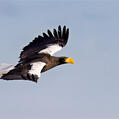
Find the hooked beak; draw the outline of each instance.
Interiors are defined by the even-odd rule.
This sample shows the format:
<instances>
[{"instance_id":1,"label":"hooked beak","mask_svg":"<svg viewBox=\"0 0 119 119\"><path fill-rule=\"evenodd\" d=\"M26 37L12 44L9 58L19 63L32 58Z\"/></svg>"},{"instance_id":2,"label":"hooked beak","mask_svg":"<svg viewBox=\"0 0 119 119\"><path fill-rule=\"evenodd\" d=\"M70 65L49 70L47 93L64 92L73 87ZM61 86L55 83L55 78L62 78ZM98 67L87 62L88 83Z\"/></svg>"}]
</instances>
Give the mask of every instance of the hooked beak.
<instances>
[{"instance_id":1,"label":"hooked beak","mask_svg":"<svg viewBox=\"0 0 119 119\"><path fill-rule=\"evenodd\" d=\"M67 63L71 63L74 64L74 59L70 58L69 58L65 59L66 64Z\"/></svg>"}]
</instances>

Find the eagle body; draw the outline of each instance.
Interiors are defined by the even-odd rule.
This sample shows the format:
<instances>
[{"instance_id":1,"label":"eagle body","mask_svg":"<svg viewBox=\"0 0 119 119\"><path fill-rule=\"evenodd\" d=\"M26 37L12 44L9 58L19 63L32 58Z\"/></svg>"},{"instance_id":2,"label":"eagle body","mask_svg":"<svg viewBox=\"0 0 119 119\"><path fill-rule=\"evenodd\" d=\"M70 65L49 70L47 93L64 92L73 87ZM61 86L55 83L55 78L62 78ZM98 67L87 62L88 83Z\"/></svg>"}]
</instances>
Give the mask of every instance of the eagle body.
<instances>
[{"instance_id":1,"label":"eagle body","mask_svg":"<svg viewBox=\"0 0 119 119\"><path fill-rule=\"evenodd\" d=\"M48 31L48 35L44 33L43 32L43 36L39 36L33 40L33 41L28 44L28 46L24 47L23 50L20 55L20 59L18 63L14 68L10 70L6 73L3 73L2 77L1 78L5 80L28 80L36 82L39 78L41 74L42 73L56 66L63 64L70 63L74 63L74 61L72 58L64 57L58 57L52 56L54 53L62 49L66 44L68 40L69 30L70 29L66 29L66 26L64 26L62 31L61 26L59 26L58 28L58 32L55 28L53 33L53 35L49 29Z\"/></svg>"}]
</instances>

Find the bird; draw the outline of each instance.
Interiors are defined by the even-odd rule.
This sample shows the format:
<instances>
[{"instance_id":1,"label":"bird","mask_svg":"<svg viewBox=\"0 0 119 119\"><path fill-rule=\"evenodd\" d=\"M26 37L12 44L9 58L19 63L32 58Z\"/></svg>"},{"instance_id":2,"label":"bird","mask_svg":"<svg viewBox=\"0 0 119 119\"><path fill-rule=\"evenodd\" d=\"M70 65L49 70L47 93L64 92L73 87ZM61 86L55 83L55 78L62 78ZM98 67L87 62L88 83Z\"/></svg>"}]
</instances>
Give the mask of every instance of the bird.
<instances>
[{"instance_id":1,"label":"bird","mask_svg":"<svg viewBox=\"0 0 119 119\"><path fill-rule=\"evenodd\" d=\"M55 53L59 51L67 44L69 37L69 28L68 28L64 25L62 28L60 24L57 29L57 30L55 29L54 28L52 33L48 28L47 33L42 32L44 33L42 35L38 35L38 37L35 37L33 41L28 44L28 45L23 48L20 54L19 59L19 60L16 66L12 66L12 68L9 67L9 68L10 69L5 72L4 70L1 76L1 79L6 80L25 80L32 81L37 83L39 78L40 78L41 74L42 73L55 67L60 65L69 63L74 64L74 59L73 59L69 57L64 56L58 57L54 56L54 52Z\"/></svg>"}]
</instances>

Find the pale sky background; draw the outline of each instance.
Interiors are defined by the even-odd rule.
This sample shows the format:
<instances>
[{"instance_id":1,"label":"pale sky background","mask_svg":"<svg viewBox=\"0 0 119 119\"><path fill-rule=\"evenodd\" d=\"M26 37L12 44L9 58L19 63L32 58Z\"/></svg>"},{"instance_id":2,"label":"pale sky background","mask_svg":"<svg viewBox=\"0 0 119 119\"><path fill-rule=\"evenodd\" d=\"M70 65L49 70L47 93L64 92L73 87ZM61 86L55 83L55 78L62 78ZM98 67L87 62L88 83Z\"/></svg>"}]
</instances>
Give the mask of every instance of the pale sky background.
<instances>
[{"instance_id":1,"label":"pale sky background","mask_svg":"<svg viewBox=\"0 0 119 119\"><path fill-rule=\"evenodd\" d=\"M0 119L119 119L119 1L113 0L80 0L74 1L74 0L67 2L63 0L59 1L51 0L53 1L23 0L0 0L0 63L7 63L16 64L18 60L19 55L23 47L33 40L37 35L47 31L48 27L51 30L59 25L65 25L70 28L70 36L69 41L66 47L55 55L62 56L67 56L71 57L75 59L75 64L73 65L69 64L60 66L48 71L42 75L37 84L32 82L24 81L6 81L0 80Z\"/></svg>"}]
</instances>

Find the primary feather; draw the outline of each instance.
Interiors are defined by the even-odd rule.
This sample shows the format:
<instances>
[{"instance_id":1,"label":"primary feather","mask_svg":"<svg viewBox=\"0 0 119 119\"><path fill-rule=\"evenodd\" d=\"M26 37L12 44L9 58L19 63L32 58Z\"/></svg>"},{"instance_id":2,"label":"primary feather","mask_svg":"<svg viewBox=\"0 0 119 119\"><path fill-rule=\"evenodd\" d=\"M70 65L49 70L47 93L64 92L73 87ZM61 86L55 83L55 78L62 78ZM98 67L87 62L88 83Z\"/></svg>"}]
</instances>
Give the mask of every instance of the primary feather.
<instances>
[{"instance_id":1,"label":"primary feather","mask_svg":"<svg viewBox=\"0 0 119 119\"><path fill-rule=\"evenodd\" d=\"M30 80L36 82L37 82L38 78L39 78L41 73L46 71L54 67L59 65L67 63L65 61L65 59L68 57L57 57L51 56L55 53L60 50L67 44L69 33L69 29L64 26L63 29L59 25L58 30L54 29L53 32L53 33L49 30L48 29L47 34L45 33L43 33L43 36L40 36L40 35L37 37L31 42L26 46L23 49L20 55L20 60L17 65L10 70L1 76L5 80Z\"/></svg>"},{"instance_id":2,"label":"primary feather","mask_svg":"<svg viewBox=\"0 0 119 119\"><path fill-rule=\"evenodd\" d=\"M52 55L58 51L62 49L61 48L65 46L68 40L69 33L69 29L68 28L67 29L65 25L63 28L63 29L62 31L61 26L58 27L58 32L55 28L53 33L53 35L49 29L47 32L48 34L43 33L43 36L40 36L40 35L37 37L25 47L24 46L23 50L20 55L20 61L23 61L24 59L30 57L28 56L32 56L32 55L40 52L41 53L47 53ZM45 51L48 49L50 51Z\"/></svg>"}]
</instances>

